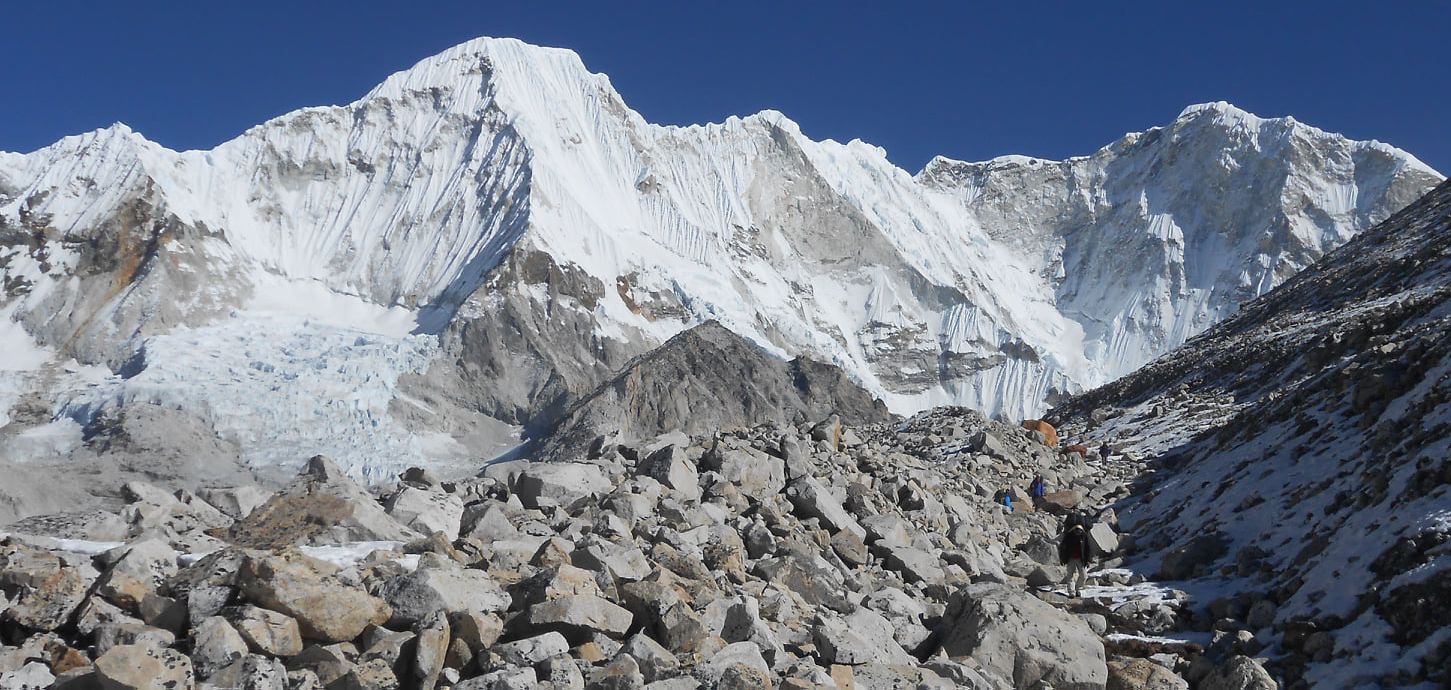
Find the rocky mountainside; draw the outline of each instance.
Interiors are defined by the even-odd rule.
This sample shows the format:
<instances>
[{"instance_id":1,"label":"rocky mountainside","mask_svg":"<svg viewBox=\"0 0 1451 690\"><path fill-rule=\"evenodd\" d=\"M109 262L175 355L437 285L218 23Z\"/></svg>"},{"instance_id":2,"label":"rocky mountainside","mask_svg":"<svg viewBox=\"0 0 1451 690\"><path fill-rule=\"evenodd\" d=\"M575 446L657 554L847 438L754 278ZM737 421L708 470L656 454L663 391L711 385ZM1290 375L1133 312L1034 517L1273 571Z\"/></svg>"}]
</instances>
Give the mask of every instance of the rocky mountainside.
<instances>
[{"instance_id":1,"label":"rocky mountainside","mask_svg":"<svg viewBox=\"0 0 1451 690\"><path fill-rule=\"evenodd\" d=\"M1140 548L1131 564L1209 602L1216 592L1235 595L1218 612L1254 630L1276 672L1297 687L1421 686L1450 683L1451 633L1442 605L1451 594L1451 338L1451 184L1446 184L1334 252L1177 351L1108 386L1073 400L1052 415L1068 425L1155 461L1119 514Z\"/></svg>"},{"instance_id":2,"label":"rocky mountainside","mask_svg":"<svg viewBox=\"0 0 1451 690\"><path fill-rule=\"evenodd\" d=\"M717 323L708 322L673 337L662 346L636 359L569 410L552 428L539 432L540 457L567 457L577 454L603 434L623 443L637 443L672 431L701 436L714 430L770 424L787 425L834 415L851 425L888 422L894 417L880 400L871 397L847 378L840 368L803 358L783 361Z\"/></svg>"},{"instance_id":3,"label":"rocky mountainside","mask_svg":"<svg viewBox=\"0 0 1451 690\"><path fill-rule=\"evenodd\" d=\"M1043 436L958 408L923 413L901 424L850 427L831 419L687 435L676 432L628 446L603 439L587 454L565 462L495 464L482 477L446 483L417 468L371 494L326 458L313 458L299 477L276 493L254 487L168 492L144 482L129 483L122 511L41 515L10 526L0 542L0 684L5 687L434 689L781 688L1188 688L1190 679L1207 690L1275 687L1244 643L1231 636L1159 635L1196 622L1185 595L1116 566L1118 539L1110 510L1091 531L1109 567L1095 571L1081 597L1066 597L1054 539L1063 511L1125 497L1139 467L1125 457L1091 463L1042 444ZM1055 491L1010 513L992 498L1000 488L1022 495L1034 475L1043 475Z\"/></svg>"},{"instance_id":4,"label":"rocky mountainside","mask_svg":"<svg viewBox=\"0 0 1451 690\"><path fill-rule=\"evenodd\" d=\"M1427 190L1443 178L1408 154L1377 142L1356 142L1285 119L1261 119L1222 103L1191 107L1167 126L1127 136L1088 157L1054 162L1011 157L974 165L938 159L914 177L867 144L811 141L791 120L774 111L693 128L655 126L628 108L605 76L589 73L575 53L483 38L426 59L348 105L304 109L264 123L209 151L171 152L121 125L65 139L29 154L0 153L0 337L0 460L102 458L137 439L161 443L173 457L287 472L315 452L335 456L354 476L381 480L414 463L457 473L516 443L520 426L544 426L637 357L685 329L712 319L783 358L805 356L835 365L899 414L955 402L1011 418L1034 415L1047 400L1102 383L1173 347Z\"/></svg>"}]
</instances>

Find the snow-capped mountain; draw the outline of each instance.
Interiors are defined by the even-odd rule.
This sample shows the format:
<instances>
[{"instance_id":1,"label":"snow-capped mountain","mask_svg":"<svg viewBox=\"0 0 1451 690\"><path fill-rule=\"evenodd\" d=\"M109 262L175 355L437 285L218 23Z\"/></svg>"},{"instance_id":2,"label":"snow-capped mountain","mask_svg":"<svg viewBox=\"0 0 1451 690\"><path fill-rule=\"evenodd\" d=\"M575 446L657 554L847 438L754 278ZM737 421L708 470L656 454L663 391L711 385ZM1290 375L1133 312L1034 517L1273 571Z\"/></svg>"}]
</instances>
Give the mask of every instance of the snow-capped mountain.
<instances>
[{"instance_id":1,"label":"snow-capped mountain","mask_svg":"<svg viewBox=\"0 0 1451 690\"><path fill-rule=\"evenodd\" d=\"M184 420L252 467L292 464L323 451L374 477L423 461L469 465L510 441L511 426L546 422L629 360L692 325L713 319L782 356L806 355L836 364L899 412L955 402L1012 418L1034 415L1056 396L1102 383L1168 350L1434 186L1442 176L1404 152L1376 142L1355 142L1285 119L1263 120L1221 103L1191 107L1165 127L1127 136L1090 156L1057 162L1010 157L973 165L938 159L914 177L867 143L812 140L775 111L692 128L652 126L572 52L480 38L425 60L346 106L308 108L271 120L209 151L172 152L117 124L28 154L0 153L0 335L8 355L0 377L0 453L22 459L95 450L97 437L152 438Z\"/></svg>"},{"instance_id":2,"label":"snow-capped mountain","mask_svg":"<svg viewBox=\"0 0 1451 690\"><path fill-rule=\"evenodd\" d=\"M1444 603L1451 589L1451 340L1451 185L1445 182L1427 196L1339 249L1182 347L1118 381L1070 401L1053 413L1069 434L1111 441L1141 457L1158 457L1136 497L1119 506L1119 521L1135 534L1138 550L1130 565L1178 581L1204 605L1222 594L1266 599L1253 627L1280 675L1307 681L1309 687L1441 687L1451 681L1446 661L1451 639Z\"/></svg>"}]
</instances>

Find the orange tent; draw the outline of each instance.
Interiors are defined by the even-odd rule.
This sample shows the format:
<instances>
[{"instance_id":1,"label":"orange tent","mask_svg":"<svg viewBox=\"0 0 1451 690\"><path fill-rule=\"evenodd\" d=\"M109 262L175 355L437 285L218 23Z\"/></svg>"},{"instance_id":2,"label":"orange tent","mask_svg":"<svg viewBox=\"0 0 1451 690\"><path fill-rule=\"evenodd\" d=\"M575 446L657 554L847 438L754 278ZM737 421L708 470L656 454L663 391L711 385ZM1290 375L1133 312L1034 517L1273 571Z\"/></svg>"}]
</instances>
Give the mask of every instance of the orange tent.
<instances>
[{"instance_id":1,"label":"orange tent","mask_svg":"<svg viewBox=\"0 0 1451 690\"><path fill-rule=\"evenodd\" d=\"M1056 447L1058 444L1058 436L1055 428L1050 424L1041 420L1027 420L1021 423L1023 427L1031 431L1038 431L1044 434L1045 440L1045 444L1051 447Z\"/></svg>"}]
</instances>

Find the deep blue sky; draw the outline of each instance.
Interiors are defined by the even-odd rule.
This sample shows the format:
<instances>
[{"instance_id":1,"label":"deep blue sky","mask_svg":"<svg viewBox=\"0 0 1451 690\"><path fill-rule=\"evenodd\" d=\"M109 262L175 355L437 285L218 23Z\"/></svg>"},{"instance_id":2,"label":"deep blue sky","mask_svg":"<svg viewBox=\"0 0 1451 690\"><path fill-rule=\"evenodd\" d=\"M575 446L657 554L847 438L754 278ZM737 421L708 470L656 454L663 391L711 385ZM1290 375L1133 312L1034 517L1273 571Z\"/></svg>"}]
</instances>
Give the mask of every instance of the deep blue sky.
<instances>
[{"instance_id":1,"label":"deep blue sky","mask_svg":"<svg viewBox=\"0 0 1451 690\"><path fill-rule=\"evenodd\" d=\"M1011 152L1053 158L1089 153L1125 132L1168 122L1187 104L1224 99L1264 116L1285 115L1356 138L1376 138L1406 149L1443 172L1451 172L1450 3L1439 0L1311 3L1215 2L1088 3L1074 2L929 3L901 2L543 2L396 3L359 0L346 3L263 2L76 2L10 3L1 14L0 150L30 151L63 136L121 121L170 148L209 148L268 118L302 106L351 102L390 73L476 35L506 36L575 49L593 71L608 73L629 104L654 123L699 123L773 107L794 118L812 138L860 139L885 147L892 160L914 172L935 153L974 161Z\"/></svg>"}]
</instances>

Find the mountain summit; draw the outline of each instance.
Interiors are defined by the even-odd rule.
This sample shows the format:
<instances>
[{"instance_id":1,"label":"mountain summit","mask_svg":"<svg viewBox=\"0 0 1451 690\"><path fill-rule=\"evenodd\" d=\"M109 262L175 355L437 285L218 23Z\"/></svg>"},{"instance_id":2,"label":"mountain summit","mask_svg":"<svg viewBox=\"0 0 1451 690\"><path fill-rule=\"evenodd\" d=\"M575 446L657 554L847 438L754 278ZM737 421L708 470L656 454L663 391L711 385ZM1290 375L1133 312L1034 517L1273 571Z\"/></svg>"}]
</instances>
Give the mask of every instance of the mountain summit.
<instances>
[{"instance_id":1,"label":"mountain summit","mask_svg":"<svg viewBox=\"0 0 1451 690\"><path fill-rule=\"evenodd\" d=\"M8 355L0 373L0 456L11 460L104 455L124 446L105 439L149 438L187 459L201 446L254 468L277 467L325 452L364 477L383 477L411 464L464 467L512 443L517 427L563 411L634 357L710 319L783 358L805 356L836 365L899 413L955 402L1009 418L1037 415L1049 400L1111 380L1181 343L1432 188L1442 177L1407 153L1380 143L1351 141L1287 119L1262 119L1221 103L1190 107L1168 126L1128 135L1089 156L1057 162L1011 157L976 164L937 159L916 177L890 163L881 148L810 140L793 121L774 111L693 127L656 127L628 108L605 76L590 73L574 52L479 38L424 60L346 106L308 108L268 121L209 151L172 152L121 126L68 138L29 154L0 153L0 340Z\"/></svg>"}]
</instances>

